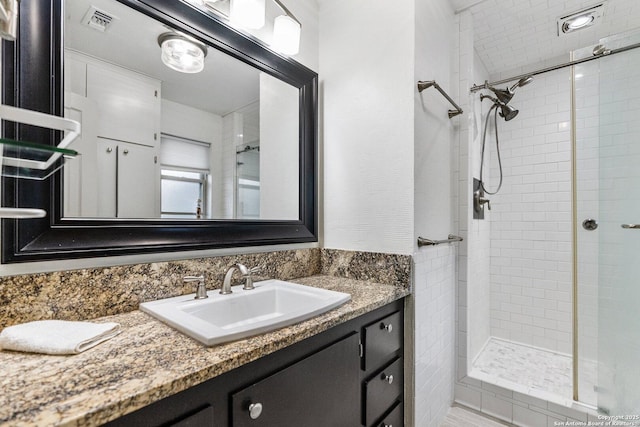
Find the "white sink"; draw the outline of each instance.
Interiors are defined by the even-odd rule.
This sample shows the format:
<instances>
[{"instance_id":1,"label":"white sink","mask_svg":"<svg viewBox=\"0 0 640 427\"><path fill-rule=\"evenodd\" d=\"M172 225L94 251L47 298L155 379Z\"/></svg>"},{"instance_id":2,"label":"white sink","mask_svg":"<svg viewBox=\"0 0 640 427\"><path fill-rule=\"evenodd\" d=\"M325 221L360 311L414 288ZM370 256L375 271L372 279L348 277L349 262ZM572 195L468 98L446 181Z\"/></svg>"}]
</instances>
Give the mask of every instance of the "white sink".
<instances>
[{"instance_id":1,"label":"white sink","mask_svg":"<svg viewBox=\"0 0 640 427\"><path fill-rule=\"evenodd\" d=\"M232 287L233 294L221 295L218 290L207 291L209 298L200 300L194 299L194 294L154 301L140 304L140 310L146 312L191 337L209 346L239 339L270 331L305 320L328 311L345 303L352 298L349 294L277 280L267 280L255 283L255 290L243 290L241 285Z\"/></svg>"}]
</instances>

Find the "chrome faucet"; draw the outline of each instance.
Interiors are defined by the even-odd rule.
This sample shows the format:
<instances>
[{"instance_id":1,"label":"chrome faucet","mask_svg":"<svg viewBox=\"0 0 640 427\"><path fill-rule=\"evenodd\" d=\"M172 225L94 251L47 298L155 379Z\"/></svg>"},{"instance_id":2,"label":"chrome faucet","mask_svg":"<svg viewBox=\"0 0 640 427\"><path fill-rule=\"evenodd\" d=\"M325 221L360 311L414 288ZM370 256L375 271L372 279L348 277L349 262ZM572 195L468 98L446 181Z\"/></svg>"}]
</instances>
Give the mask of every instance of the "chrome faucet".
<instances>
[{"instance_id":1,"label":"chrome faucet","mask_svg":"<svg viewBox=\"0 0 640 427\"><path fill-rule=\"evenodd\" d=\"M258 266L250 269L242 264L238 263L228 268L224 278L223 285L220 291L220 294L232 294L231 285L231 280L234 273L237 269L241 274L244 279L245 279L245 283L243 287L244 290L250 290L254 289L252 274L261 270Z\"/></svg>"},{"instance_id":2,"label":"chrome faucet","mask_svg":"<svg viewBox=\"0 0 640 427\"><path fill-rule=\"evenodd\" d=\"M208 298L205 282L205 278L203 274L199 276L185 276L183 279L184 282L197 282L196 294L194 299L204 299Z\"/></svg>"}]
</instances>

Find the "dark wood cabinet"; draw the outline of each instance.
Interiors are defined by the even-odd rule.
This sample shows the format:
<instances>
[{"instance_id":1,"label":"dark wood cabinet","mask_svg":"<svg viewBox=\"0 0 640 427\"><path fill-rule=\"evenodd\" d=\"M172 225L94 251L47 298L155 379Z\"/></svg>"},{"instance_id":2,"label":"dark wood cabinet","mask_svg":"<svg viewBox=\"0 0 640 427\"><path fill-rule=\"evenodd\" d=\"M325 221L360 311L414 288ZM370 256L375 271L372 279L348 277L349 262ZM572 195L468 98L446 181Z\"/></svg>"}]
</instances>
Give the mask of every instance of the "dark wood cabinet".
<instances>
[{"instance_id":1,"label":"dark wood cabinet","mask_svg":"<svg viewBox=\"0 0 640 427\"><path fill-rule=\"evenodd\" d=\"M159 401L109 423L108 426L251 427L319 427L388 426L401 427L403 423L403 312L404 300L399 300L219 376Z\"/></svg>"},{"instance_id":2,"label":"dark wood cabinet","mask_svg":"<svg viewBox=\"0 0 640 427\"><path fill-rule=\"evenodd\" d=\"M296 427L352 427L357 425L359 419L358 414L354 409L358 407L359 353L358 349L359 341L358 334L354 334L275 374L232 395L232 427L288 426L294 419ZM260 405L259 410L251 411L252 406Z\"/></svg>"},{"instance_id":3,"label":"dark wood cabinet","mask_svg":"<svg viewBox=\"0 0 640 427\"><path fill-rule=\"evenodd\" d=\"M378 423L374 425L377 427L402 427L404 424L403 407L402 403L397 403L395 407L393 407L389 413L385 415L383 419Z\"/></svg>"},{"instance_id":4,"label":"dark wood cabinet","mask_svg":"<svg viewBox=\"0 0 640 427\"><path fill-rule=\"evenodd\" d=\"M190 427L211 426L215 425L214 422L214 415L213 408L209 405L205 406L205 407L190 415L188 415L184 418L175 422L171 423L171 427Z\"/></svg>"},{"instance_id":5,"label":"dark wood cabinet","mask_svg":"<svg viewBox=\"0 0 640 427\"><path fill-rule=\"evenodd\" d=\"M388 315L379 318L363 327L362 332L364 351L363 350L362 368L365 372L365 378L363 382L362 390L362 426L377 426L386 424L382 418L396 407L400 407L400 417L402 417L402 410L404 377L403 360L404 318L402 309Z\"/></svg>"}]
</instances>

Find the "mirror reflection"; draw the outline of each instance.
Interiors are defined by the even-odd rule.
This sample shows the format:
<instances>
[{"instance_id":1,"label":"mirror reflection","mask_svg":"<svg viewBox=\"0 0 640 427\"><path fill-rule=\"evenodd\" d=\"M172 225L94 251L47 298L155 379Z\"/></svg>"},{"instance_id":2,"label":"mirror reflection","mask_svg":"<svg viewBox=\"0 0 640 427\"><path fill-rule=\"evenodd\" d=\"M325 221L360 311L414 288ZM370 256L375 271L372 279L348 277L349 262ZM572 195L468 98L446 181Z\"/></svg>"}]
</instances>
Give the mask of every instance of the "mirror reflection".
<instances>
[{"instance_id":1,"label":"mirror reflection","mask_svg":"<svg viewBox=\"0 0 640 427\"><path fill-rule=\"evenodd\" d=\"M82 123L82 134L71 147L82 155L64 168L64 218L80 218L264 219L297 220L299 216L299 94L298 89L208 46L202 44L114 0L65 0L64 61L64 115Z\"/></svg>"}]
</instances>

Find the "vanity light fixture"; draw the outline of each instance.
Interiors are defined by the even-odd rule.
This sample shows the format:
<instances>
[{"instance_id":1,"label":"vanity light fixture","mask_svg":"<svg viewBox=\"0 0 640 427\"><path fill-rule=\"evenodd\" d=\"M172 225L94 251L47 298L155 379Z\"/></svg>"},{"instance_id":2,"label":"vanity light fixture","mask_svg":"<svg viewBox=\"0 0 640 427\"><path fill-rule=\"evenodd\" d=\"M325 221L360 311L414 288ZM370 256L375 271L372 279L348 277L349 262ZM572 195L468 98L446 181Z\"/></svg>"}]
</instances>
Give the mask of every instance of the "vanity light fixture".
<instances>
[{"instance_id":1,"label":"vanity light fixture","mask_svg":"<svg viewBox=\"0 0 640 427\"><path fill-rule=\"evenodd\" d=\"M250 29L259 29L263 27L265 23L266 5L266 0L230 0L230 18L232 22L240 26Z\"/></svg>"},{"instance_id":2,"label":"vanity light fixture","mask_svg":"<svg viewBox=\"0 0 640 427\"><path fill-rule=\"evenodd\" d=\"M604 8L604 3L564 16L558 19L558 35L567 34L582 29L595 25L598 19L602 17Z\"/></svg>"},{"instance_id":3,"label":"vanity light fixture","mask_svg":"<svg viewBox=\"0 0 640 427\"><path fill-rule=\"evenodd\" d=\"M204 60L207 54L207 49L204 44L186 36L175 32L162 33L158 38L158 43L162 49L161 59L164 64L170 68L183 73L196 73L201 72L204 68Z\"/></svg>"},{"instance_id":4,"label":"vanity light fixture","mask_svg":"<svg viewBox=\"0 0 640 427\"><path fill-rule=\"evenodd\" d=\"M277 51L289 55L296 55L299 51L301 31L301 24L289 10L278 0L273 0L280 8L285 13L275 18L274 23L272 47Z\"/></svg>"},{"instance_id":5,"label":"vanity light fixture","mask_svg":"<svg viewBox=\"0 0 640 427\"><path fill-rule=\"evenodd\" d=\"M266 15L266 0L188 0L192 3L198 6L204 6L208 12L212 12L224 17L237 27L254 30L260 29L265 25ZM296 55L299 51L301 32L301 23L286 7L280 0L272 0L283 13L274 19L272 39L270 46L275 51L287 55ZM228 5L228 13L226 8Z\"/></svg>"}]
</instances>

